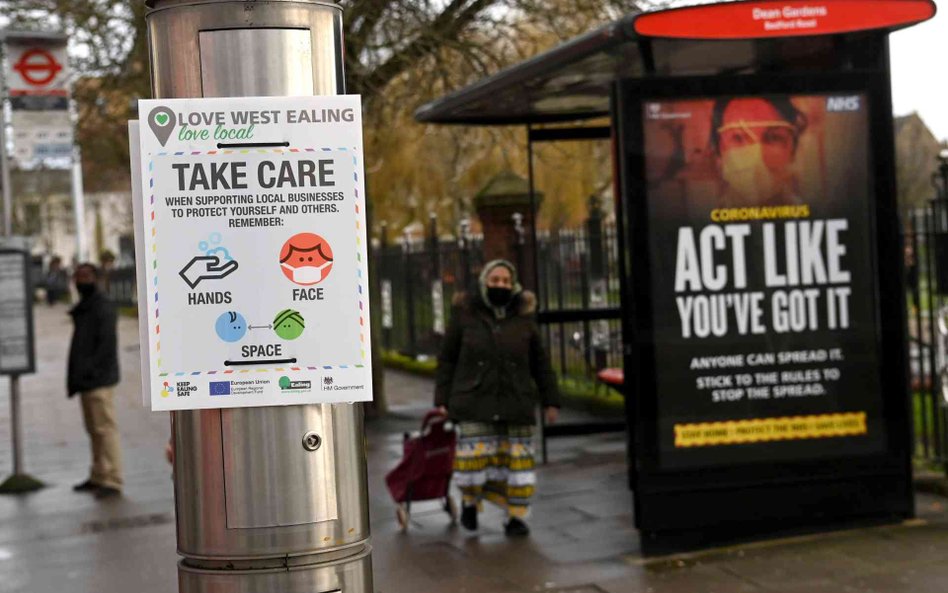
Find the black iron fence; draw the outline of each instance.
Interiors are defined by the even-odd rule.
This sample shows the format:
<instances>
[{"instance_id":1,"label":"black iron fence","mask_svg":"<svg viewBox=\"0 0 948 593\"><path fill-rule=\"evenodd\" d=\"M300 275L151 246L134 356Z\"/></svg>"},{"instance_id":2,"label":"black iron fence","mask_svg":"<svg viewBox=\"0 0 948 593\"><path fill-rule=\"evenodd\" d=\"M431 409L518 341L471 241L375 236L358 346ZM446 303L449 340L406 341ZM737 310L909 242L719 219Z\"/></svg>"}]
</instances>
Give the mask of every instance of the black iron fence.
<instances>
[{"instance_id":1,"label":"black iron fence","mask_svg":"<svg viewBox=\"0 0 948 593\"><path fill-rule=\"evenodd\" d=\"M472 286L482 262L481 237L466 237L457 241L426 240L417 242L407 238L394 245L384 243L374 250L376 280L380 293L382 313L380 317L382 328L382 339L384 348L415 357L434 356L438 352L454 296Z\"/></svg>"},{"instance_id":2,"label":"black iron fence","mask_svg":"<svg viewBox=\"0 0 948 593\"><path fill-rule=\"evenodd\" d=\"M581 228L539 232L537 236L537 279L542 331L556 369L562 378L592 383L595 371L608 367L621 367L621 343L618 310L620 306L618 250L616 228L595 212ZM405 238L393 245L384 240L374 253L375 273L381 297L382 340L384 348L413 357L433 357L437 355L454 297L458 292L476 290L476 280L483 263L482 238L461 231L459 239L438 239L436 220L432 219L425 240ZM524 241L515 239L513 253L529 257L523 250Z\"/></svg>"},{"instance_id":3,"label":"black iron fence","mask_svg":"<svg viewBox=\"0 0 948 593\"><path fill-rule=\"evenodd\" d=\"M945 205L936 200L927 208L913 211L908 218L905 246L909 352L916 456L929 462L948 468L948 419L944 391L948 386L947 349L948 343L948 228Z\"/></svg>"},{"instance_id":4,"label":"black iron fence","mask_svg":"<svg viewBox=\"0 0 948 593\"><path fill-rule=\"evenodd\" d=\"M135 307L137 300L137 296L136 275L134 267L123 267L110 270L107 273L107 278L105 283L108 294L113 303L120 307Z\"/></svg>"}]
</instances>

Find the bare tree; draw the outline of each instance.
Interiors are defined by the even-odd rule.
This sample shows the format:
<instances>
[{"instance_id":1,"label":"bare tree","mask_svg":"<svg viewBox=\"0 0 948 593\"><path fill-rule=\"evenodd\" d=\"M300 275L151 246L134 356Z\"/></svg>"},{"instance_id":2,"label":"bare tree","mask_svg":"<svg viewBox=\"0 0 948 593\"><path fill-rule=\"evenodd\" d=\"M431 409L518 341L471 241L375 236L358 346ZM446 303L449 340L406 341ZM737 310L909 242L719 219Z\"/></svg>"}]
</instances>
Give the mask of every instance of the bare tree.
<instances>
[{"instance_id":1,"label":"bare tree","mask_svg":"<svg viewBox=\"0 0 948 593\"><path fill-rule=\"evenodd\" d=\"M368 112L379 102L395 101L408 112L424 101L462 85L539 50L634 8L637 3L627 0L340 0L344 18L346 66L349 92L362 94ZM135 117L134 100L150 96L144 15L146 10L143 0L0 0L0 12L14 28L65 31L70 37L74 63L81 78L75 88L80 114L78 138L84 151L97 157L85 165L90 190L109 189L127 181L127 152L124 129L127 120ZM407 77L423 83L401 86L408 94L387 94L393 82Z\"/></svg>"}]
</instances>

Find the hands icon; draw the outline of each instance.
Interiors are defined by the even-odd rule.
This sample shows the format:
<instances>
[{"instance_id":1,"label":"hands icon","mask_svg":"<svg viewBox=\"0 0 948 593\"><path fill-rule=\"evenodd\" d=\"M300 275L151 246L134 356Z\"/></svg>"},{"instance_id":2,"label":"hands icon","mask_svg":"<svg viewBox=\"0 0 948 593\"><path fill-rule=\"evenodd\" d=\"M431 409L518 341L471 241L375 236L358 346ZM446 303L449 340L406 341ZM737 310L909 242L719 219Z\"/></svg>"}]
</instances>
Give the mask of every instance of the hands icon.
<instances>
[{"instance_id":1,"label":"hands icon","mask_svg":"<svg viewBox=\"0 0 948 593\"><path fill-rule=\"evenodd\" d=\"M206 255L202 256L196 256L178 273L192 290L203 280L215 280L224 278L234 272L238 267L238 262L235 260L228 261L222 264L220 258L216 255Z\"/></svg>"}]
</instances>

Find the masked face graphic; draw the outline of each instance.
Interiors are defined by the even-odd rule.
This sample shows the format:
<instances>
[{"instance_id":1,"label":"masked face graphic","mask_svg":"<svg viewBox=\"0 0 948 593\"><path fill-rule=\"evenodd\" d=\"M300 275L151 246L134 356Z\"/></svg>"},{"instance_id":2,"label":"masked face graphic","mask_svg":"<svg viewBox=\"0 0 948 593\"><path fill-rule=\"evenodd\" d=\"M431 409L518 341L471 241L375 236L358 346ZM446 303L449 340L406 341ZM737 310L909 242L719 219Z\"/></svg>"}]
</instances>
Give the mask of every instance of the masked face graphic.
<instances>
[{"instance_id":1,"label":"masked face graphic","mask_svg":"<svg viewBox=\"0 0 948 593\"><path fill-rule=\"evenodd\" d=\"M764 203L776 203L787 199L793 194L794 176L791 168L794 160L797 131L793 124L785 120L772 104L762 99L739 99L731 102L725 111L722 126L718 129L719 141L721 174L728 187L728 194L735 205L750 205Z\"/></svg>"},{"instance_id":2,"label":"masked face graphic","mask_svg":"<svg viewBox=\"0 0 948 593\"><path fill-rule=\"evenodd\" d=\"M280 256L280 262L284 275L296 284L307 286L320 283L327 277L331 270L333 262L333 253L327 241L320 236L310 233L300 233L290 238L283 246Z\"/></svg>"},{"instance_id":3,"label":"masked face graphic","mask_svg":"<svg viewBox=\"0 0 948 593\"><path fill-rule=\"evenodd\" d=\"M774 196L778 191L777 183L764 163L763 154L760 144L755 143L738 148L733 148L722 155L722 175L731 190L748 203L752 203L756 200L767 200Z\"/></svg>"}]
</instances>

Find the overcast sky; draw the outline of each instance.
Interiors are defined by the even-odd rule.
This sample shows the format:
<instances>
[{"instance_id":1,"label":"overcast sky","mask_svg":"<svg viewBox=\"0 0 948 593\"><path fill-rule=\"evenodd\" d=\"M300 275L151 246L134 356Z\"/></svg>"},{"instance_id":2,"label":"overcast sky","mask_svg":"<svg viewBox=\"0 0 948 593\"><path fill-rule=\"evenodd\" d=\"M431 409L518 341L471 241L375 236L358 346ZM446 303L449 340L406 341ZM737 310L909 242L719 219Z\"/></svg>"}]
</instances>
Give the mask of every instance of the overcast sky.
<instances>
[{"instance_id":1,"label":"overcast sky","mask_svg":"<svg viewBox=\"0 0 948 593\"><path fill-rule=\"evenodd\" d=\"M948 140L948 0L936 0L939 11L933 19L925 23L892 34L890 47L894 109L897 116L917 111L939 140Z\"/></svg>"}]
</instances>

